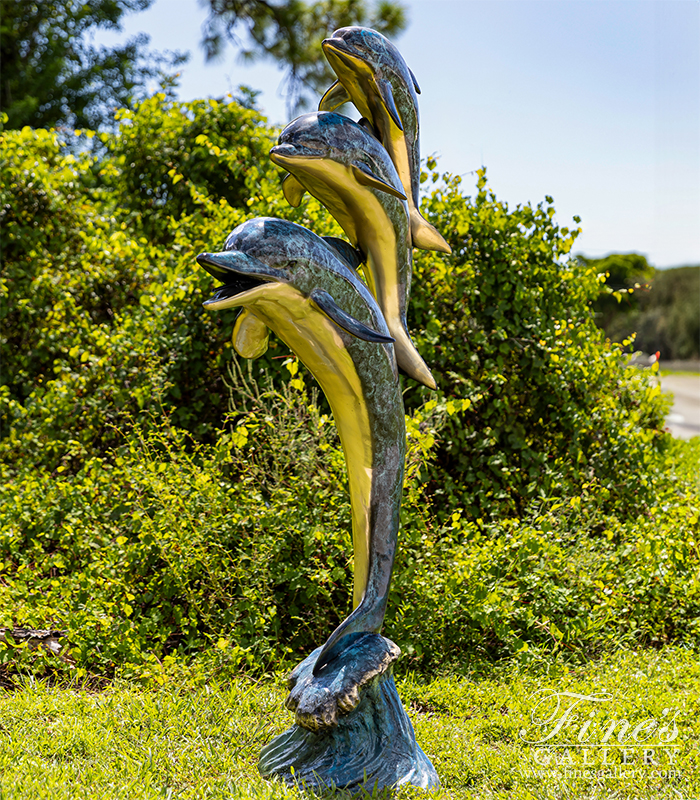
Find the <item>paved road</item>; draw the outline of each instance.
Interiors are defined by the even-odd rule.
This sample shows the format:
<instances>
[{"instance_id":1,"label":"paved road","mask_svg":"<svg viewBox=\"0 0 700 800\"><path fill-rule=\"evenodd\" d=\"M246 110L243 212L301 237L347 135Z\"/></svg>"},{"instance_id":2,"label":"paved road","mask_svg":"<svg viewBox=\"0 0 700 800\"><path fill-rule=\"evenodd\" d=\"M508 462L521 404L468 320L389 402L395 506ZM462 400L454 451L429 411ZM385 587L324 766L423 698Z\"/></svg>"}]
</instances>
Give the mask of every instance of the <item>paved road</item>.
<instances>
[{"instance_id":1,"label":"paved road","mask_svg":"<svg viewBox=\"0 0 700 800\"><path fill-rule=\"evenodd\" d=\"M674 404L671 412L666 419L667 426L674 436L685 439L700 435L700 375L689 375L675 374L661 377L661 386L663 391L672 393L674 397Z\"/></svg>"}]
</instances>

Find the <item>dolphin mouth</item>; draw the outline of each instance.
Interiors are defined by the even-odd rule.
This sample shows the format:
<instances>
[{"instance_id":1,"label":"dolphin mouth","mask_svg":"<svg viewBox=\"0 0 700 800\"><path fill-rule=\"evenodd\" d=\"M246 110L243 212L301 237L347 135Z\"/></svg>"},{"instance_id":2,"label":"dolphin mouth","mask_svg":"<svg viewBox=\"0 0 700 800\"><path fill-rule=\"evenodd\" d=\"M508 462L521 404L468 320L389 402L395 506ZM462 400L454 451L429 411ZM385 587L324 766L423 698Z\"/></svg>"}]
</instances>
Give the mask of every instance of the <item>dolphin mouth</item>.
<instances>
[{"instance_id":1,"label":"dolphin mouth","mask_svg":"<svg viewBox=\"0 0 700 800\"><path fill-rule=\"evenodd\" d=\"M250 278L243 276L236 276L236 278L231 279L222 286L218 288L210 298L205 301L205 305L211 303L219 302L226 299L242 294L263 284L264 281Z\"/></svg>"},{"instance_id":2,"label":"dolphin mouth","mask_svg":"<svg viewBox=\"0 0 700 800\"><path fill-rule=\"evenodd\" d=\"M223 284L216 289L211 297L205 301L204 305L216 303L247 292L265 283L263 279L234 271L229 267L225 268L211 259L210 254L202 253L196 259L198 264Z\"/></svg>"},{"instance_id":3,"label":"dolphin mouth","mask_svg":"<svg viewBox=\"0 0 700 800\"><path fill-rule=\"evenodd\" d=\"M292 144L282 143L272 147L270 151L270 159L279 166L284 166L301 158L310 159L322 159L325 157L321 154L316 152L306 152Z\"/></svg>"},{"instance_id":4,"label":"dolphin mouth","mask_svg":"<svg viewBox=\"0 0 700 800\"><path fill-rule=\"evenodd\" d=\"M334 56L347 67L352 68L360 67L366 70L369 68L366 60L356 53L352 51L343 39L324 39L321 45L325 55L329 60Z\"/></svg>"}]
</instances>

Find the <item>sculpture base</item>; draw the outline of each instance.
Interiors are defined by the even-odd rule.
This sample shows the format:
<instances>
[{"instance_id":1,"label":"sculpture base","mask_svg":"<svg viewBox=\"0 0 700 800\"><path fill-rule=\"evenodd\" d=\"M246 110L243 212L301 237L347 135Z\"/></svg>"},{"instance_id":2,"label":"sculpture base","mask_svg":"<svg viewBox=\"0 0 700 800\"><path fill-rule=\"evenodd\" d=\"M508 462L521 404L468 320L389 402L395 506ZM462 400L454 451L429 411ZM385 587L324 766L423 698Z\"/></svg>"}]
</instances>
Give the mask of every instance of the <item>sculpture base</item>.
<instances>
[{"instance_id":1,"label":"sculpture base","mask_svg":"<svg viewBox=\"0 0 700 800\"><path fill-rule=\"evenodd\" d=\"M264 747L260 754L259 769L264 778L277 775L289 784L297 783L309 789L322 790L334 788L375 790L410 785L426 789L438 788L439 780L433 765L417 744L412 725L399 699L392 673L392 664L400 653L397 646L377 634L363 634L348 638L348 642L318 676L313 676L313 667L321 648L317 649L292 672L289 678L291 691L286 706L296 711L297 724Z\"/></svg>"}]
</instances>

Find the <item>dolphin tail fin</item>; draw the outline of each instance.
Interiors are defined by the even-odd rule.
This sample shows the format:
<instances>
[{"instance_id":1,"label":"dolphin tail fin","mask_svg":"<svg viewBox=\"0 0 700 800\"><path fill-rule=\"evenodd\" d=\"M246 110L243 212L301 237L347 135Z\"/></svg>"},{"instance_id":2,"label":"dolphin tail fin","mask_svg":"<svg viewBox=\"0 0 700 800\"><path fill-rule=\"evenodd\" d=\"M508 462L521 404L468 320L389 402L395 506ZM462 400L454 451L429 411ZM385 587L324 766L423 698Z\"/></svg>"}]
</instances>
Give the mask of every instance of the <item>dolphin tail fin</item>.
<instances>
[{"instance_id":1,"label":"dolphin tail fin","mask_svg":"<svg viewBox=\"0 0 700 800\"><path fill-rule=\"evenodd\" d=\"M325 93L321 99L318 108L321 111L332 111L351 101L350 95L340 81L336 81Z\"/></svg>"},{"instance_id":2,"label":"dolphin tail fin","mask_svg":"<svg viewBox=\"0 0 700 800\"><path fill-rule=\"evenodd\" d=\"M452 252L450 246L436 228L423 218L418 209L411 209L410 225L411 229L411 235L413 247L425 250L432 250L449 254Z\"/></svg>"},{"instance_id":3,"label":"dolphin tail fin","mask_svg":"<svg viewBox=\"0 0 700 800\"><path fill-rule=\"evenodd\" d=\"M315 662L312 673L316 676L337 654L339 644L347 637L354 634L369 633L379 633L382 626L386 604L381 604L368 611L365 608L364 600L332 633L324 645Z\"/></svg>"}]
</instances>

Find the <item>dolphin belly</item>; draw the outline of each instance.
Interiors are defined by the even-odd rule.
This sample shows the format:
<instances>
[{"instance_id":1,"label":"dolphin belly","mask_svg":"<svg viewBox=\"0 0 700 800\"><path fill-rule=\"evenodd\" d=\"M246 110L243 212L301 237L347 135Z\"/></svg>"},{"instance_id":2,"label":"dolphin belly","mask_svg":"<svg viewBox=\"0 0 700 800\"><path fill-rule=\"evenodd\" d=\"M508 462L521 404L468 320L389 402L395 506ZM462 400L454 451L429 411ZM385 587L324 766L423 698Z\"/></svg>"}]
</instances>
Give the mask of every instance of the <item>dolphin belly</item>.
<instances>
[{"instance_id":1,"label":"dolphin belly","mask_svg":"<svg viewBox=\"0 0 700 800\"><path fill-rule=\"evenodd\" d=\"M338 41L326 40L323 44L324 53L337 76L339 86L333 85L320 101L319 109L332 110L350 99L362 115L367 118L379 135L380 140L390 155L398 173L408 200L412 243L414 247L451 254L451 248L434 226L424 219L419 209L419 186L420 170L418 108L414 88L416 79L404 63L406 74L401 74L402 68L385 70L386 77L379 77L380 73L359 55L339 46ZM397 51L395 57L403 61Z\"/></svg>"},{"instance_id":2,"label":"dolphin belly","mask_svg":"<svg viewBox=\"0 0 700 800\"><path fill-rule=\"evenodd\" d=\"M371 549L370 518L375 443L363 385L356 367L346 347L339 329L326 317L309 309L310 301L288 285L274 292L273 300L260 300L255 305L255 315L277 334L310 371L321 387L329 402L345 455L352 504L354 568L353 605L357 607L366 593ZM284 307L284 315L279 314Z\"/></svg>"}]
</instances>

